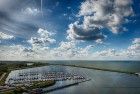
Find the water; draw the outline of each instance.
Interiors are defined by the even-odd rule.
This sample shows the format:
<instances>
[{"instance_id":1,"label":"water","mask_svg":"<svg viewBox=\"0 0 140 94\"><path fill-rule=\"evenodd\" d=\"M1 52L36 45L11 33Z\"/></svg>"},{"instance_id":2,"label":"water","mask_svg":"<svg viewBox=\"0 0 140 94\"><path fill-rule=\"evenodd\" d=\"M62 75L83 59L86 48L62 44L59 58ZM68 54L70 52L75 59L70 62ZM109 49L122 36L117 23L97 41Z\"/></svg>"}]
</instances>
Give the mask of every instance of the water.
<instances>
[{"instance_id":1,"label":"water","mask_svg":"<svg viewBox=\"0 0 140 94\"><path fill-rule=\"evenodd\" d=\"M57 71L55 72L62 71L68 73L76 73L82 75L87 78L92 80L85 82L81 83L78 85L77 85L62 89L47 93L45 94L140 94L140 77L134 76L136 75L131 75L123 73L112 72L96 70L90 69L80 68L64 66L46 66L44 67L28 69L24 69L24 71L34 70L42 72L45 70L46 71ZM112 68L116 68L116 69L120 67L126 69L130 71L131 70L139 72L139 68L136 68L135 70L135 64L137 64L137 67L140 67L138 63L126 62L123 64L119 62L119 63L114 64L108 63L104 63L109 65L110 66L116 66ZM45 89L43 90L47 90L47 89L63 85L67 83L72 83L72 81L59 81L53 86ZM15 76L17 72L19 72L18 70L16 71L14 71L9 74ZM84 65L90 65L88 62ZM96 63L99 67L100 63L99 65ZM106 68L107 66L107 65L105 66ZM117 68L115 67L118 66ZM80 64L79 62L78 64ZM126 66L123 66L124 65ZM133 66L130 66L131 65Z\"/></svg>"},{"instance_id":2,"label":"water","mask_svg":"<svg viewBox=\"0 0 140 94\"><path fill-rule=\"evenodd\" d=\"M76 72L75 71L86 76L91 79L91 81L85 82L80 84L76 86L74 86L60 90L49 93L50 94L140 94L140 78L132 75L125 74L112 72L108 72L96 70L87 69L79 68L63 67L60 68L65 68L70 71L72 72ZM56 85L64 84L63 83L63 82L61 82ZM56 68L57 70L57 67ZM64 83L65 85L65 82Z\"/></svg>"},{"instance_id":3,"label":"water","mask_svg":"<svg viewBox=\"0 0 140 94\"><path fill-rule=\"evenodd\" d=\"M67 72L63 70L58 70L59 67L57 67L57 70L55 69L50 70L49 68L52 68L52 66L43 66L45 67L41 67L35 68L25 69L13 71L11 72L5 82L5 84L14 85L19 85L20 82L20 84L24 83L23 84L27 82L38 81L43 80L41 81L52 80L60 81L69 80L75 81L84 80L88 80L80 74L76 72ZM60 69L62 69L61 66Z\"/></svg>"},{"instance_id":4,"label":"water","mask_svg":"<svg viewBox=\"0 0 140 94\"><path fill-rule=\"evenodd\" d=\"M77 65L87 67L97 67L98 68L109 69L123 71L136 72L140 72L140 61L79 61L81 60L73 61L68 61L70 60L66 61L65 60L63 61L48 61L45 63L56 64L62 64L73 65Z\"/></svg>"}]
</instances>

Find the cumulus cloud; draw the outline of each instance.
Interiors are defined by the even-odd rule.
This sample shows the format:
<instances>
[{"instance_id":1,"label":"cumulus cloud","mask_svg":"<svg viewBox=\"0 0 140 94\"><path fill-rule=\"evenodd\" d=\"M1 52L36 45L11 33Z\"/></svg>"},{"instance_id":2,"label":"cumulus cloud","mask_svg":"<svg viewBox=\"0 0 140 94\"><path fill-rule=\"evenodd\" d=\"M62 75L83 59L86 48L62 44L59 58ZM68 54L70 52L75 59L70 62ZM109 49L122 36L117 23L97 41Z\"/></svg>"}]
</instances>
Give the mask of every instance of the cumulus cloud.
<instances>
[{"instance_id":1,"label":"cumulus cloud","mask_svg":"<svg viewBox=\"0 0 140 94\"><path fill-rule=\"evenodd\" d=\"M91 26L95 27L106 28L113 32L114 33L118 33L118 32L126 30L127 29L121 26L129 20L126 17L132 16L133 14L132 4L132 0L85 0L87 1L83 2L80 8L79 16L80 14L80 16L84 16L84 19L83 24L86 26Z\"/></svg>"},{"instance_id":2,"label":"cumulus cloud","mask_svg":"<svg viewBox=\"0 0 140 94\"><path fill-rule=\"evenodd\" d=\"M106 37L100 32L99 28L93 27L91 28L87 28L82 25L79 25L78 22L76 22L74 23L69 25L69 29L67 31L68 34L67 39L72 40L70 39L75 40L73 39L80 40L92 40L103 39Z\"/></svg>"},{"instance_id":3,"label":"cumulus cloud","mask_svg":"<svg viewBox=\"0 0 140 94\"><path fill-rule=\"evenodd\" d=\"M56 48L50 50L50 52L53 58L56 57L54 58L63 59L83 59L81 58L82 56L84 60L85 59L91 54L89 54L90 52L90 48L92 48L91 45L87 46L83 48L79 47L77 47L77 43L75 41L71 41L67 42L62 41L60 44L60 46Z\"/></svg>"},{"instance_id":4,"label":"cumulus cloud","mask_svg":"<svg viewBox=\"0 0 140 94\"><path fill-rule=\"evenodd\" d=\"M140 54L140 38L135 38L132 42L132 44L128 47L127 54L131 56L138 56L139 58Z\"/></svg>"},{"instance_id":5,"label":"cumulus cloud","mask_svg":"<svg viewBox=\"0 0 140 94\"><path fill-rule=\"evenodd\" d=\"M25 58L25 60L29 58L31 57L27 57L29 56L27 55L32 53L30 52L29 51L25 53L25 51L24 53L25 47L21 45L12 45L10 46L2 46L0 47L0 51L1 55L0 53L0 59L3 60L24 60Z\"/></svg>"},{"instance_id":6,"label":"cumulus cloud","mask_svg":"<svg viewBox=\"0 0 140 94\"><path fill-rule=\"evenodd\" d=\"M59 47L55 48L50 51L53 56L56 56L57 59L57 57L62 58L68 58L74 56L76 53L76 48L75 50L76 47L75 42L69 41L71 42L64 42L62 41L59 45Z\"/></svg>"},{"instance_id":7,"label":"cumulus cloud","mask_svg":"<svg viewBox=\"0 0 140 94\"><path fill-rule=\"evenodd\" d=\"M125 49L115 50L117 49L110 48L103 50L98 51L94 51L94 47L91 45L83 47L78 47L77 44L78 46L77 42L73 41L63 42L65 41L60 42L59 46L58 47L50 48L46 46L47 47L39 47L36 49L22 46L22 45L4 46L0 46L0 59L4 59L6 60L13 59L17 60L16 59L22 60L20 59L27 60L47 60L62 59L62 60L66 59L70 59L91 60L139 60L140 54L140 38L135 38L132 42L132 44Z\"/></svg>"},{"instance_id":8,"label":"cumulus cloud","mask_svg":"<svg viewBox=\"0 0 140 94\"><path fill-rule=\"evenodd\" d=\"M52 60L56 59L57 61L57 59L62 60L67 60L71 59L76 60L93 60L108 59L108 57L115 57L116 51L114 49L110 49L105 51L96 52L94 53L90 51L94 48L90 45L85 47L77 47L77 45L76 43L71 41L67 42L64 42L62 41L59 46L60 47L52 48L43 48L41 47L37 49L29 48L25 47L21 45L6 46L2 47L1 48L0 50L1 54L0 59L11 60L18 60L16 59L23 60Z\"/></svg>"},{"instance_id":9,"label":"cumulus cloud","mask_svg":"<svg viewBox=\"0 0 140 94\"><path fill-rule=\"evenodd\" d=\"M4 46L4 45L0 47L0 59L9 60L26 60L31 59L29 60L35 59L33 60L43 59L50 58L48 59L52 58L51 51L52 53L53 49L51 50L49 47L49 45L53 44L55 41L55 39L51 37L55 34L41 28L39 28L37 32L37 35L35 37L31 37L31 39L27 41L30 45L31 46L16 45Z\"/></svg>"},{"instance_id":10,"label":"cumulus cloud","mask_svg":"<svg viewBox=\"0 0 140 94\"><path fill-rule=\"evenodd\" d=\"M140 54L140 38L135 38L132 42L132 44L125 49L116 50L114 49L107 49L109 50L105 49L107 50L98 51L92 54L94 58L95 57L99 57L101 59L102 58L103 59L107 59L107 58L111 59L122 60L139 60Z\"/></svg>"},{"instance_id":11,"label":"cumulus cloud","mask_svg":"<svg viewBox=\"0 0 140 94\"><path fill-rule=\"evenodd\" d=\"M95 54L98 56L109 57L117 55L116 54L116 50L114 49L107 49L109 50L97 51Z\"/></svg>"},{"instance_id":12,"label":"cumulus cloud","mask_svg":"<svg viewBox=\"0 0 140 94\"><path fill-rule=\"evenodd\" d=\"M140 38L134 38L134 40L132 42L130 46L127 47L129 48L121 50L118 54L118 56L128 57L126 58L128 59L132 59L139 60L140 54Z\"/></svg>"},{"instance_id":13,"label":"cumulus cloud","mask_svg":"<svg viewBox=\"0 0 140 94\"><path fill-rule=\"evenodd\" d=\"M9 35L2 32L0 32L0 39L11 39L15 37L13 35Z\"/></svg>"},{"instance_id":14,"label":"cumulus cloud","mask_svg":"<svg viewBox=\"0 0 140 94\"><path fill-rule=\"evenodd\" d=\"M70 41L71 42L66 42L62 41L59 45L59 46L54 48L44 47L39 47L36 49L32 47L33 48L30 48L20 45L5 46L1 46L0 49L0 59L3 60L52 60L57 59L61 60L68 59L84 59L88 58L91 54L88 53L90 53L90 49L93 47L89 46L83 48L75 46L78 45L74 42Z\"/></svg>"},{"instance_id":15,"label":"cumulus cloud","mask_svg":"<svg viewBox=\"0 0 140 94\"><path fill-rule=\"evenodd\" d=\"M76 21L76 22L69 25L69 29L67 30L68 36L67 38L70 39L87 40L93 40L104 39L105 37L105 36L101 31L101 29L107 29L114 33L117 33L122 31L126 31L128 30L124 27L122 25L130 21L126 18L133 15L132 2L131 0L87 0L81 4L80 9L78 16L79 18L83 17L84 18L79 21ZM82 22L79 24L77 23Z\"/></svg>"},{"instance_id":16,"label":"cumulus cloud","mask_svg":"<svg viewBox=\"0 0 140 94\"><path fill-rule=\"evenodd\" d=\"M104 39L106 38L102 29L107 29L114 33L119 33L120 31L124 31L128 30L122 25L130 21L126 18L133 15L133 10L131 6L132 4L132 0L86 0L82 3L81 4L80 9L78 15L78 20L73 23L69 24L69 28L67 31L68 35L67 37L68 41L64 41L60 42L59 46L55 47L50 47L50 45L54 43L56 41L53 37L53 33L41 28L37 29L43 24L41 24L36 20L38 19L34 20L32 19L40 13L40 12L38 8L28 6L27 1L31 1L29 0L25 0L18 2L16 1L18 0L1 0L0 3L0 31L6 32L4 33L6 34L0 33L0 39L10 39L14 37L11 35L6 35L9 34L21 34L25 36L24 38L29 39L28 42L30 45L30 47L26 47L22 45L4 46L0 46L0 59L10 60L14 59L17 60L17 59L21 60L32 59L36 60L39 59L43 60L50 59L89 59L93 60L108 59L127 59L125 60L132 59L139 59L140 55L140 38L137 38L133 40L131 45L128 48L120 50L116 50L111 48L100 51L94 51L93 53L94 48L90 45L85 47L81 46L83 47L78 46L75 40L93 40L97 43L102 44ZM16 5L18 5L18 9L17 10ZM37 35L35 35L36 30L37 31ZM69 6L68 9L72 9ZM30 36L27 38L28 34ZM64 16L66 16L65 13ZM15 7L13 8L10 7Z\"/></svg>"},{"instance_id":17,"label":"cumulus cloud","mask_svg":"<svg viewBox=\"0 0 140 94\"><path fill-rule=\"evenodd\" d=\"M37 32L38 34L38 36L36 37L31 37L31 39L27 41L33 46L48 46L46 45L51 44L55 42L56 40L52 38L51 38L54 34L55 33L48 32L48 31L41 28L39 28Z\"/></svg>"},{"instance_id":18,"label":"cumulus cloud","mask_svg":"<svg viewBox=\"0 0 140 94\"><path fill-rule=\"evenodd\" d=\"M95 42L99 44L102 44L103 42L103 40L101 39L97 39Z\"/></svg>"}]
</instances>

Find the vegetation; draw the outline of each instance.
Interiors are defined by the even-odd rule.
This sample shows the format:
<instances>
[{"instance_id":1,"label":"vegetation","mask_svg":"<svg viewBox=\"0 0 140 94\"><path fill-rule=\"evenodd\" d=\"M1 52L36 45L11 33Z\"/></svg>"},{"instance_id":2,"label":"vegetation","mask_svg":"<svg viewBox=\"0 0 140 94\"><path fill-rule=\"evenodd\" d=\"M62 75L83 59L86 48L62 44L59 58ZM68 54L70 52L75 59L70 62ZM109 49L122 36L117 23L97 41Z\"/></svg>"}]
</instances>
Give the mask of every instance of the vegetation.
<instances>
[{"instance_id":1,"label":"vegetation","mask_svg":"<svg viewBox=\"0 0 140 94\"><path fill-rule=\"evenodd\" d=\"M33 82L33 83L30 87L26 87L29 89L42 88L54 85L55 83L55 81L53 80L49 80L45 81L37 81Z\"/></svg>"},{"instance_id":2,"label":"vegetation","mask_svg":"<svg viewBox=\"0 0 140 94\"><path fill-rule=\"evenodd\" d=\"M0 93L1 94L22 94L24 92L31 92L33 88L34 89L39 88L43 88L51 86L55 84L55 81L53 80L48 80L46 81L38 81L32 82L34 83L30 86L26 86L16 87L14 89L5 91L6 92Z\"/></svg>"},{"instance_id":3,"label":"vegetation","mask_svg":"<svg viewBox=\"0 0 140 94\"><path fill-rule=\"evenodd\" d=\"M9 72L7 72L5 76L0 80L0 86L4 85L5 83L5 81L9 74Z\"/></svg>"},{"instance_id":4,"label":"vegetation","mask_svg":"<svg viewBox=\"0 0 140 94\"><path fill-rule=\"evenodd\" d=\"M7 61L0 61L0 77L5 73L7 74L1 79L0 80L0 86L3 85L4 85L6 79L9 73L13 70L23 69L28 68L38 67L47 65L47 63L34 62L20 61L9 61L11 62ZM28 65L28 63L33 63L30 65Z\"/></svg>"},{"instance_id":5,"label":"vegetation","mask_svg":"<svg viewBox=\"0 0 140 94\"><path fill-rule=\"evenodd\" d=\"M27 92L27 90L21 87L17 87L15 88L10 90L4 91L6 92L0 93L1 94L22 94L23 92Z\"/></svg>"},{"instance_id":6,"label":"vegetation","mask_svg":"<svg viewBox=\"0 0 140 94\"><path fill-rule=\"evenodd\" d=\"M10 72L13 70L23 69L28 68L38 67L47 65L47 63L33 62L19 61L21 62L17 61L9 61L11 62L7 61L0 61L0 78L2 77L2 79L0 79L0 87L1 86L5 84L5 81ZM55 84L55 81L49 80L47 81L39 81L33 82L33 84L29 87L24 86L18 87L13 88L15 89L10 89L5 91L2 93L0 93L1 94L22 94L23 92L27 92L33 89L47 87ZM31 64L28 64L29 63Z\"/></svg>"},{"instance_id":7,"label":"vegetation","mask_svg":"<svg viewBox=\"0 0 140 94\"><path fill-rule=\"evenodd\" d=\"M48 64L46 63L34 62L20 61L9 61L11 62L7 61L0 61L0 72L7 72L9 70L21 69L25 68L29 68L43 66ZM34 63L32 65L28 65L28 63Z\"/></svg>"}]
</instances>

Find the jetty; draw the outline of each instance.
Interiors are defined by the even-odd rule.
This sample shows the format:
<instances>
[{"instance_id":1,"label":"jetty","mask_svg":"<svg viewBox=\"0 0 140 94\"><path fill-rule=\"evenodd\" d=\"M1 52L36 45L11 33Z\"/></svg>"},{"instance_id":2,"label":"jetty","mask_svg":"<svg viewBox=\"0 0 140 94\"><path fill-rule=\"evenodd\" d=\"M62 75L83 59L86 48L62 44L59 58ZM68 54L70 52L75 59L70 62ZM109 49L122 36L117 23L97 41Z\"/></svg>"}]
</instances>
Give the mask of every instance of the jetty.
<instances>
[{"instance_id":1,"label":"jetty","mask_svg":"<svg viewBox=\"0 0 140 94\"><path fill-rule=\"evenodd\" d=\"M77 81L79 82L67 83L60 86L53 86L49 88L46 89L46 90L39 88L40 89L36 89L30 92L32 94L32 93L39 94L49 93L54 91L66 88L73 86L76 86L80 84L81 83L86 82L92 80L90 79L84 79L86 80Z\"/></svg>"}]
</instances>

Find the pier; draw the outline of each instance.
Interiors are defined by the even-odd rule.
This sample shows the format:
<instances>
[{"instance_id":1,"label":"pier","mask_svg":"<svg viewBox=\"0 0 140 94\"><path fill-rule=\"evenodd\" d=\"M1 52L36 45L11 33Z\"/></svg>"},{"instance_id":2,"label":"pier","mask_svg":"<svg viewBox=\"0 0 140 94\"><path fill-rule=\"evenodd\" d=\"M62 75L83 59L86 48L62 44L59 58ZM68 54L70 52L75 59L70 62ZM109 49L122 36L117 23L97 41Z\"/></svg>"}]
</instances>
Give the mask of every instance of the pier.
<instances>
[{"instance_id":1,"label":"pier","mask_svg":"<svg viewBox=\"0 0 140 94\"><path fill-rule=\"evenodd\" d=\"M78 82L68 83L60 86L56 86L51 88L45 89L47 90L40 89L36 89L30 92L31 94L34 93L40 94L52 92L58 90L66 88L73 86L79 85L81 83L86 82L92 80L90 79L85 80L87 79L79 81Z\"/></svg>"}]
</instances>

